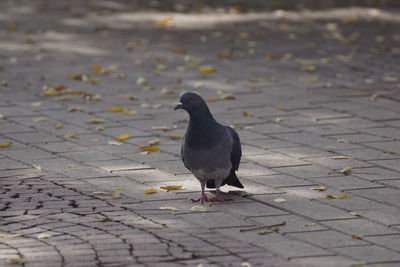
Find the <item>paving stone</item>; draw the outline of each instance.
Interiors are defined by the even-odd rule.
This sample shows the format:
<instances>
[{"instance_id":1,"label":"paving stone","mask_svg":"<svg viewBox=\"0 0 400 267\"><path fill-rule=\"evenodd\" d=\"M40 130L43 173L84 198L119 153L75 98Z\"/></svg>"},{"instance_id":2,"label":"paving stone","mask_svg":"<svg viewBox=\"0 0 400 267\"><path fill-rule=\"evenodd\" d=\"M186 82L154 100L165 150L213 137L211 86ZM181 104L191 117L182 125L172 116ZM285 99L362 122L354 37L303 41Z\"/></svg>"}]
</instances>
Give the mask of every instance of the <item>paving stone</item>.
<instances>
[{"instance_id":1,"label":"paving stone","mask_svg":"<svg viewBox=\"0 0 400 267\"><path fill-rule=\"evenodd\" d=\"M332 249L342 254L352 258L358 261L372 262L385 262L389 259L392 261L396 261L400 260L399 254L390 250L374 245L369 246L349 247L337 248Z\"/></svg>"},{"instance_id":2,"label":"paving stone","mask_svg":"<svg viewBox=\"0 0 400 267\"><path fill-rule=\"evenodd\" d=\"M67 142L57 142L42 144L40 144L40 148L50 152L67 152L80 151L87 150L89 149L81 145L78 145L74 143L66 141Z\"/></svg>"},{"instance_id":3,"label":"paving stone","mask_svg":"<svg viewBox=\"0 0 400 267\"><path fill-rule=\"evenodd\" d=\"M320 247L326 248L337 247L353 246L360 245L367 245L368 243L362 240L352 238L352 236L339 233L335 231L315 231L313 232L308 232L287 234L287 236L307 241L309 243L314 244Z\"/></svg>"},{"instance_id":4,"label":"paving stone","mask_svg":"<svg viewBox=\"0 0 400 267\"><path fill-rule=\"evenodd\" d=\"M298 258L292 259L290 262L301 265L309 266L313 266L317 267L322 266L330 267L343 266L352 266L350 265L354 263L354 260L351 260L347 258L340 256L327 256L323 257L318 257Z\"/></svg>"},{"instance_id":5,"label":"paving stone","mask_svg":"<svg viewBox=\"0 0 400 267\"><path fill-rule=\"evenodd\" d=\"M360 195L366 198L372 198L377 201L390 204L390 205L399 207L399 200L400 198L399 191L391 188L372 188L370 189L362 189L356 190L358 195ZM349 190L350 193L353 190Z\"/></svg>"},{"instance_id":6,"label":"paving stone","mask_svg":"<svg viewBox=\"0 0 400 267\"><path fill-rule=\"evenodd\" d=\"M119 158L110 154L106 153L99 153L99 151L90 150L86 150L84 151L66 152L62 153L62 157L70 158L76 161L82 162L89 161L97 161L108 160L119 159Z\"/></svg>"},{"instance_id":7,"label":"paving stone","mask_svg":"<svg viewBox=\"0 0 400 267\"><path fill-rule=\"evenodd\" d=\"M248 178L253 182L258 183L269 186L275 188L295 187L304 186L310 186L317 185L317 183L310 182L303 179L290 176L286 175L281 175L277 174L279 175L271 175L253 176Z\"/></svg>"},{"instance_id":8,"label":"paving stone","mask_svg":"<svg viewBox=\"0 0 400 267\"><path fill-rule=\"evenodd\" d=\"M306 165L310 164L304 161L289 157L282 154L273 153L269 152L265 152L264 154L247 156L246 159L252 162L255 162L263 165L267 167L279 167L296 166Z\"/></svg>"},{"instance_id":9,"label":"paving stone","mask_svg":"<svg viewBox=\"0 0 400 267\"><path fill-rule=\"evenodd\" d=\"M325 221L320 223L323 225L332 228L339 231L344 232L348 234L358 234L364 236L374 235L391 234L396 234L399 232L395 230L377 223L371 222L365 219L353 219L349 220Z\"/></svg>"},{"instance_id":10,"label":"paving stone","mask_svg":"<svg viewBox=\"0 0 400 267\"><path fill-rule=\"evenodd\" d=\"M356 177L349 175L341 176L324 177L316 178L311 178L309 179L313 181L325 185L329 188L336 188L341 190L342 191L348 191L353 189L358 190L364 188L364 189L373 188L384 188L384 186L377 183L366 181Z\"/></svg>"},{"instance_id":11,"label":"paving stone","mask_svg":"<svg viewBox=\"0 0 400 267\"><path fill-rule=\"evenodd\" d=\"M400 245L399 243L400 241L399 236L400 238L399 234L395 235L388 235L365 237L366 240L374 242L374 243L396 251L399 252Z\"/></svg>"},{"instance_id":12,"label":"paving stone","mask_svg":"<svg viewBox=\"0 0 400 267\"><path fill-rule=\"evenodd\" d=\"M18 141L25 144L32 143L41 143L52 142L61 141L63 140L53 135L48 134L43 132L28 132L26 133L17 133L9 134L5 135L5 136Z\"/></svg>"}]
</instances>

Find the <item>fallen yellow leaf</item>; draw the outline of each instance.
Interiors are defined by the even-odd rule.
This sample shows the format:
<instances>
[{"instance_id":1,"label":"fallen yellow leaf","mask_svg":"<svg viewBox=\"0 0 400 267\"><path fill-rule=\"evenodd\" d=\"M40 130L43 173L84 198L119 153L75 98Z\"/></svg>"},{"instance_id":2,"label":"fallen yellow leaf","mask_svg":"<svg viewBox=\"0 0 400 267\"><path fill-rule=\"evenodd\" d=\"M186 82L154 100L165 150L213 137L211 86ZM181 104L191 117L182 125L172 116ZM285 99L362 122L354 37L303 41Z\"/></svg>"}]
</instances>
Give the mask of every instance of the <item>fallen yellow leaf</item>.
<instances>
[{"instance_id":1,"label":"fallen yellow leaf","mask_svg":"<svg viewBox=\"0 0 400 267\"><path fill-rule=\"evenodd\" d=\"M357 234L353 234L350 236L354 239L362 239L362 236Z\"/></svg>"},{"instance_id":2,"label":"fallen yellow leaf","mask_svg":"<svg viewBox=\"0 0 400 267\"><path fill-rule=\"evenodd\" d=\"M177 211L178 209L174 207L168 206L163 206L158 209L164 210L168 210Z\"/></svg>"},{"instance_id":3,"label":"fallen yellow leaf","mask_svg":"<svg viewBox=\"0 0 400 267\"><path fill-rule=\"evenodd\" d=\"M20 264L24 264L28 262L29 261L25 258L21 257L16 257L18 258L11 258L7 259L7 262L12 263Z\"/></svg>"},{"instance_id":4,"label":"fallen yellow leaf","mask_svg":"<svg viewBox=\"0 0 400 267\"><path fill-rule=\"evenodd\" d=\"M392 154L393 155L400 154L400 152L394 151L383 151L384 154Z\"/></svg>"},{"instance_id":5,"label":"fallen yellow leaf","mask_svg":"<svg viewBox=\"0 0 400 267\"><path fill-rule=\"evenodd\" d=\"M95 128L97 131L103 131L106 129L103 127L99 126Z\"/></svg>"},{"instance_id":6,"label":"fallen yellow leaf","mask_svg":"<svg viewBox=\"0 0 400 267\"><path fill-rule=\"evenodd\" d=\"M138 148L142 151L154 152L155 151L159 151L162 149L158 146L145 146Z\"/></svg>"},{"instance_id":7,"label":"fallen yellow leaf","mask_svg":"<svg viewBox=\"0 0 400 267\"><path fill-rule=\"evenodd\" d=\"M369 99L371 102L377 101L375 100L380 96L376 94L372 94Z\"/></svg>"},{"instance_id":8,"label":"fallen yellow leaf","mask_svg":"<svg viewBox=\"0 0 400 267\"><path fill-rule=\"evenodd\" d=\"M254 115L250 112L246 111L242 111L243 116L254 117Z\"/></svg>"},{"instance_id":9,"label":"fallen yellow leaf","mask_svg":"<svg viewBox=\"0 0 400 267\"><path fill-rule=\"evenodd\" d=\"M0 143L0 148L4 148L9 147L14 143L7 141L9 142Z\"/></svg>"},{"instance_id":10,"label":"fallen yellow leaf","mask_svg":"<svg viewBox=\"0 0 400 267\"><path fill-rule=\"evenodd\" d=\"M319 79L319 77L315 75L311 76L309 76L299 77L298 80L302 82L317 82Z\"/></svg>"},{"instance_id":11,"label":"fallen yellow leaf","mask_svg":"<svg viewBox=\"0 0 400 267\"><path fill-rule=\"evenodd\" d=\"M38 237L36 238L41 239L45 239L50 237L53 235L43 233L36 236Z\"/></svg>"},{"instance_id":12,"label":"fallen yellow leaf","mask_svg":"<svg viewBox=\"0 0 400 267\"><path fill-rule=\"evenodd\" d=\"M172 128L165 126L155 126L150 128L153 130L164 131L168 131L172 130Z\"/></svg>"},{"instance_id":13,"label":"fallen yellow leaf","mask_svg":"<svg viewBox=\"0 0 400 267\"><path fill-rule=\"evenodd\" d=\"M193 205L190 209L191 211L204 212L208 210L203 206L201 205L196 205L194 207Z\"/></svg>"},{"instance_id":14,"label":"fallen yellow leaf","mask_svg":"<svg viewBox=\"0 0 400 267\"><path fill-rule=\"evenodd\" d=\"M117 190L122 191L127 189L125 188L115 188L115 190Z\"/></svg>"},{"instance_id":15,"label":"fallen yellow leaf","mask_svg":"<svg viewBox=\"0 0 400 267\"><path fill-rule=\"evenodd\" d=\"M132 137L128 134L122 134L117 137L115 137L115 139L120 141L125 140L130 138Z\"/></svg>"},{"instance_id":16,"label":"fallen yellow leaf","mask_svg":"<svg viewBox=\"0 0 400 267\"><path fill-rule=\"evenodd\" d=\"M178 134L172 134L168 136L169 138L173 140L177 140L182 139L182 135Z\"/></svg>"},{"instance_id":17,"label":"fallen yellow leaf","mask_svg":"<svg viewBox=\"0 0 400 267\"><path fill-rule=\"evenodd\" d=\"M123 113L129 115L134 115L138 113L138 111L129 109L123 109Z\"/></svg>"},{"instance_id":18,"label":"fallen yellow leaf","mask_svg":"<svg viewBox=\"0 0 400 267\"><path fill-rule=\"evenodd\" d=\"M228 93L226 94L222 94L221 97L223 99L232 100L236 99L236 95L232 93Z\"/></svg>"},{"instance_id":19,"label":"fallen yellow leaf","mask_svg":"<svg viewBox=\"0 0 400 267\"><path fill-rule=\"evenodd\" d=\"M275 122L279 123L284 121L284 119L280 117L277 117L275 120Z\"/></svg>"},{"instance_id":20,"label":"fallen yellow leaf","mask_svg":"<svg viewBox=\"0 0 400 267\"><path fill-rule=\"evenodd\" d=\"M315 223L307 223L303 225L306 227L314 226L317 224Z\"/></svg>"},{"instance_id":21,"label":"fallen yellow leaf","mask_svg":"<svg viewBox=\"0 0 400 267\"><path fill-rule=\"evenodd\" d=\"M360 214L356 212L350 212L350 215L354 216L361 217L361 214Z\"/></svg>"},{"instance_id":22,"label":"fallen yellow leaf","mask_svg":"<svg viewBox=\"0 0 400 267\"><path fill-rule=\"evenodd\" d=\"M107 69L106 69L99 65L95 64L93 65L92 66L92 70L93 70L101 74L106 74L108 73Z\"/></svg>"},{"instance_id":23,"label":"fallen yellow leaf","mask_svg":"<svg viewBox=\"0 0 400 267\"><path fill-rule=\"evenodd\" d=\"M320 191L326 191L327 189L327 187L325 186L319 186L321 187L310 188L311 190Z\"/></svg>"},{"instance_id":24,"label":"fallen yellow leaf","mask_svg":"<svg viewBox=\"0 0 400 267\"><path fill-rule=\"evenodd\" d=\"M206 74L211 73L216 71L217 70L213 67L199 67L198 72L202 74Z\"/></svg>"},{"instance_id":25,"label":"fallen yellow leaf","mask_svg":"<svg viewBox=\"0 0 400 267\"><path fill-rule=\"evenodd\" d=\"M333 156L332 159L351 159L354 157L344 156Z\"/></svg>"},{"instance_id":26,"label":"fallen yellow leaf","mask_svg":"<svg viewBox=\"0 0 400 267\"><path fill-rule=\"evenodd\" d=\"M105 123L105 120L101 119L94 119L86 121L87 124L101 124Z\"/></svg>"},{"instance_id":27,"label":"fallen yellow leaf","mask_svg":"<svg viewBox=\"0 0 400 267\"><path fill-rule=\"evenodd\" d=\"M353 168L350 166L348 166L340 170L340 173L347 174L351 173Z\"/></svg>"},{"instance_id":28,"label":"fallen yellow leaf","mask_svg":"<svg viewBox=\"0 0 400 267\"><path fill-rule=\"evenodd\" d=\"M55 127L56 129L60 129L64 128L64 125L60 123L58 124L56 124Z\"/></svg>"},{"instance_id":29,"label":"fallen yellow leaf","mask_svg":"<svg viewBox=\"0 0 400 267\"><path fill-rule=\"evenodd\" d=\"M326 198L329 199L342 199L347 198L347 195L345 194L343 194L339 196L330 195L326 195Z\"/></svg>"},{"instance_id":30,"label":"fallen yellow leaf","mask_svg":"<svg viewBox=\"0 0 400 267\"><path fill-rule=\"evenodd\" d=\"M152 194L157 193L157 189L155 189L151 188L153 189L148 189L143 192L146 194Z\"/></svg>"},{"instance_id":31,"label":"fallen yellow leaf","mask_svg":"<svg viewBox=\"0 0 400 267\"><path fill-rule=\"evenodd\" d=\"M148 146L154 146L159 144L160 143L160 139L157 138L157 139L150 140L148 143Z\"/></svg>"},{"instance_id":32,"label":"fallen yellow leaf","mask_svg":"<svg viewBox=\"0 0 400 267\"><path fill-rule=\"evenodd\" d=\"M364 261L354 261L356 262L352 262L350 266L351 267L362 266L366 265L366 262Z\"/></svg>"},{"instance_id":33,"label":"fallen yellow leaf","mask_svg":"<svg viewBox=\"0 0 400 267\"><path fill-rule=\"evenodd\" d=\"M78 136L77 132L75 132L68 134L64 135L64 137L69 138L76 138Z\"/></svg>"},{"instance_id":34,"label":"fallen yellow leaf","mask_svg":"<svg viewBox=\"0 0 400 267\"><path fill-rule=\"evenodd\" d=\"M116 141L110 141L109 140L108 145L119 146L123 144L123 143Z\"/></svg>"},{"instance_id":35,"label":"fallen yellow leaf","mask_svg":"<svg viewBox=\"0 0 400 267\"><path fill-rule=\"evenodd\" d=\"M37 102L30 103L30 106L33 107L38 107L42 106L42 102L41 101L37 101Z\"/></svg>"},{"instance_id":36,"label":"fallen yellow leaf","mask_svg":"<svg viewBox=\"0 0 400 267\"><path fill-rule=\"evenodd\" d=\"M168 186L164 186L160 187L160 189L165 190L179 190L183 189L183 186L181 185L170 185Z\"/></svg>"},{"instance_id":37,"label":"fallen yellow leaf","mask_svg":"<svg viewBox=\"0 0 400 267\"><path fill-rule=\"evenodd\" d=\"M274 202L279 203L286 202L286 199L282 198L277 198L273 200Z\"/></svg>"},{"instance_id":38,"label":"fallen yellow leaf","mask_svg":"<svg viewBox=\"0 0 400 267\"><path fill-rule=\"evenodd\" d=\"M208 97L210 98L207 98L207 102L216 102L217 100L217 98L212 97Z\"/></svg>"},{"instance_id":39,"label":"fallen yellow leaf","mask_svg":"<svg viewBox=\"0 0 400 267\"><path fill-rule=\"evenodd\" d=\"M32 165L33 168L38 170L41 171L44 169L39 165Z\"/></svg>"},{"instance_id":40,"label":"fallen yellow leaf","mask_svg":"<svg viewBox=\"0 0 400 267\"><path fill-rule=\"evenodd\" d=\"M125 109L123 107L117 106L118 107L114 107L112 108L107 110L107 112L121 112Z\"/></svg>"},{"instance_id":41,"label":"fallen yellow leaf","mask_svg":"<svg viewBox=\"0 0 400 267\"><path fill-rule=\"evenodd\" d=\"M349 141L344 139L337 139L336 142L341 143L349 143Z\"/></svg>"},{"instance_id":42,"label":"fallen yellow leaf","mask_svg":"<svg viewBox=\"0 0 400 267\"><path fill-rule=\"evenodd\" d=\"M20 234L14 234L0 233L0 238L7 238L18 237L22 235Z\"/></svg>"},{"instance_id":43,"label":"fallen yellow leaf","mask_svg":"<svg viewBox=\"0 0 400 267\"><path fill-rule=\"evenodd\" d=\"M161 19L156 22L156 27L163 28L171 26L173 20L174 19L170 17L166 17Z\"/></svg>"},{"instance_id":44,"label":"fallen yellow leaf","mask_svg":"<svg viewBox=\"0 0 400 267\"><path fill-rule=\"evenodd\" d=\"M111 196L113 199L116 199L121 197L119 193L113 192Z\"/></svg>"},{"instance_id":45,"label":"fallen yellow leaf","mask_svg":"<svg viewBox=\"0 0 400 267\"><path fill-rule=\"evenodd\" d=\"M14 20L12 21L7 25L6 30L9 32L13 32L17 30L18 28L17 22Z\"/></svg>"}]
</instances>

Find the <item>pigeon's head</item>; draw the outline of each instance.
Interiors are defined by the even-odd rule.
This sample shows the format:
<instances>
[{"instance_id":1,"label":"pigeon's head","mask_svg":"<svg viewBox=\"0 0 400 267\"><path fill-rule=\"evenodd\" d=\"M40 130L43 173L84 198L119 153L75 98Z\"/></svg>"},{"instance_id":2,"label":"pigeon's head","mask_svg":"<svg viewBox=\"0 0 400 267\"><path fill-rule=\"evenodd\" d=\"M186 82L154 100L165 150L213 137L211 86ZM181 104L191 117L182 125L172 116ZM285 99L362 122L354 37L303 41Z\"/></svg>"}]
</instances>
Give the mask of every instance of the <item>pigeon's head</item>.
<instances>
[{"instance_id":1,"label":"pigeon's head","mask_svg":"<svg viewBox=\"0 0 400 267\"><path fill-rule=\"evenodd\" d=\"M178 104L175 108L175 110L179 109L183 109L187 111L190 114L194 112L196 113L199 112L204 112L209 113L209 109L208 109L207 105L200 95L197 94L192 92L187 92L180 97L180 104Z\"/></svg>"}]
</instances>

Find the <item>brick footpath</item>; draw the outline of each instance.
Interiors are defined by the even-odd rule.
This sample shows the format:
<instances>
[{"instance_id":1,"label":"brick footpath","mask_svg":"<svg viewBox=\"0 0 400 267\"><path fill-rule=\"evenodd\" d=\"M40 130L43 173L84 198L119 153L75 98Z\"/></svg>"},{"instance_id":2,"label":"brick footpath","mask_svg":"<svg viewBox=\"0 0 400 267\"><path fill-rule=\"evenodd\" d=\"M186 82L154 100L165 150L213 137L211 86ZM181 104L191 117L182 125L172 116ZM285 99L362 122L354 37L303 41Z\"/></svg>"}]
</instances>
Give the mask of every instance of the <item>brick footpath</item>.
<instances>
[{"instance_id":1,"label":"brick footpath","mask_svg":"<svg viewBox=\"0 0 400 267\"><path fill-rule=\"evenodd\" d=\"M1 3L0 28L0 192L0 266L319 266L400 266L400 41L397 11L360 8L308 12L282 11L242 14L236 9L181 14L157 12L154 0L152 9L140 10L137 1L33 2L7 1ZM183 166L179 154L180 136L184 134L188 115L172 110L182 91L194 90L210 100L209 105L217 120L235 126L240 135L244 153L239 173L246 190L223 188L233 201L222 203L205 203L203 212L194 210L190 199L199 195L199 184ZM277 231L259 230L240 232L242 228L284 223ZM146 153L138 149L159 138L161 151ZM169 185L182 185L184 189L175 191L158 189ZM132 138L116 141L121 134L128 134ZM150 188L156 188L158 193L144 194ZM182 4L174 7L180 11L188 7ZM214 72L204 73L210 66Z\"/></svg>"}]
</instances>

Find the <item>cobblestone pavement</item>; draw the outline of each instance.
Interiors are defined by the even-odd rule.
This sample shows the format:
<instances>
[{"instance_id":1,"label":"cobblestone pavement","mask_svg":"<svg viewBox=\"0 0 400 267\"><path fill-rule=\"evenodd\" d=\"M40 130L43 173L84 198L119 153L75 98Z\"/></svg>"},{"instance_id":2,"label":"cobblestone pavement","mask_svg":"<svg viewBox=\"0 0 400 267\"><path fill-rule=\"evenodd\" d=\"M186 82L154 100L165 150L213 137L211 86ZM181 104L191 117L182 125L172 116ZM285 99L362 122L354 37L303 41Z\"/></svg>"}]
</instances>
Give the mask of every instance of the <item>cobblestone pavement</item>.
<instances>
[{"instance_id":1,"label":"cobblestone pavement","mask_svg":"<svg viewBox=\"0 0 400 267\"><path fill-rule=\"evenodd\" d=\"M139 9L135 1L1 1L0 30L0 266L22 265L27 266L323 266L400 266L400 38L398 13L369 8L305 11L264 11L260 13L241 13L238 7L201 13L167 13ZM222 188L234 201L204 204L204 211L194 209L190 199L199 195L200 185L184 167L179 156L180 137L186 129L187 113L172 110L181 92L192 90L208 99L211 110L219 121L235 126L240 135L244 153L239 174L246 189ZM277 228L239 232L244 228L283 223L287 223ZM140 147L158 143L162 151L140 152ZM185 189L168 191L159 188L167 185L182 185ZM145 194L145 189L158 189L155 194ZM174 8L183 12L186 7L180 3Z\"/></svg>"}]
</instances>

